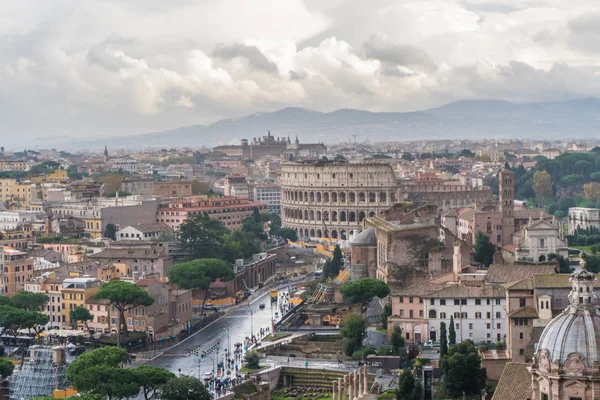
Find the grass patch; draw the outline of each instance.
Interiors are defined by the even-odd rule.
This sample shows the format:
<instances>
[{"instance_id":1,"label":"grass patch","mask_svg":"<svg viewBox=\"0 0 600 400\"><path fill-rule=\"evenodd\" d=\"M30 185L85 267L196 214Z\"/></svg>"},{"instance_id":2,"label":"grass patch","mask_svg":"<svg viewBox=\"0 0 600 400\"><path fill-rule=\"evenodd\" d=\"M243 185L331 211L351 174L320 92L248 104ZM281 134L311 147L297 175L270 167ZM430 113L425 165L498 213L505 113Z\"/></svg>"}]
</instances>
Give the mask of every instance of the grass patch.
<instances>
[{"instance_id":1,"label":"grass patch","mask_svg":"<svg viewBox=\"0 0 600 400\"><path fill-rule=\"evenodd\" d=\"M246 367L245 366L239 370L239 373L249 373L259 371L263 369L268 368L268 366L261 365L260 367L255 369Z\"/></svg>"},{"instance_id":2,"label":"grass patch","mask_svg":"<svg viewBox=\"0 0 600 400\"><path fill-rule=\"evenodd\" d=\"M264 338L263 340L268 341L274 341L287 337L291 336L292 335L288 333L276 333L275 335L271 334Z\"/></svg>"},{"instance_id":3,"label":"grass patch","mask_svg":"<svg viewBox=\"0 0 600 400\"><path fill-rule=\"evenodd\" d=\"M395 391L391 390L387 390L378 396L377 399L379 400L396 399L396 396Z\"/></svg>"},{"instance_id":4,"label":"grass patch","mask_svg":"<svg viewBox=\"0 0 600 400\"><path fill-rule=\"evenodd\" d=\"M242 395L250 395L256 393L257 391L256 387L251 383L250 382L246 382L235 389L235 394L239 396Z\"/></svg>"}]
</instances>

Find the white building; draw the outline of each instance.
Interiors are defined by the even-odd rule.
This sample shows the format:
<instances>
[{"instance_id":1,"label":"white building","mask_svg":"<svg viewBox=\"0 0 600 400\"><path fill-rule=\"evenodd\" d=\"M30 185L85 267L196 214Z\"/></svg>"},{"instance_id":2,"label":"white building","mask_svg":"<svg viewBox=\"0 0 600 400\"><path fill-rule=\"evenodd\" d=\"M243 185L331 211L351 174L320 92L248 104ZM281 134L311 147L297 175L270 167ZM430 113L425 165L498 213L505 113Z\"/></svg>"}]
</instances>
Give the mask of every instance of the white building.
<instances>
[{"instance_id":1,"label":"white building","mask_svg":"<svg viewBox=\"0 0 600 400\"><path fill-rule=\"evenodd\" d=\"M593 208L573 207L569 208L568 221L568 233L571 235L576 233L580 229L586 230L587 229L600 229L600 221L599 210Z\"/></svg>"},{"instance_id":2,"label":"white building","mask_svg":"<svg viewBox=\"0 0 600 400\"><path fill-rule=\"evenodd\" d=\"M116 236L116 241L129 240L134 240L157 241L164 235L172 235L172 231L170 227L163 223L154 223L150 224L141 224L131 225L117 231Z\"/></svg>"},{"instance_id":3,"label":"white building","mask_svg":"<svg viewBox=\"0 0 600 400\"><path fill-rule=\"evenodd\" d=\"M469 339L475 342L492 342L505 340L506 330L506 321L505 294L504 287L499 285L481 284L477 286L451 284L440 290L423 295L425 311L425 316L428 321L429 339L433 341L439 341L440 322L445 322L448 330L451 315L454 319L457 342Z\"/></svg>"},{"instance_id":4,"label":"white building","mask_svg":"<svg viewBox=\"0 0 600 400\"><path fill-rule=\"evenodd\" d=\"M557 226L549 222L542 220L530 221L529 224L513 235L513 241L515 245L515 261L543 262L548 261L548 255L551 254L561 255L568 258L568 248L567 243L563 240L562 235Z\"/></svg>"},{"instance_id":5,"label":"white building","mask_svg":"<svg viewBox=\"0 0 600 400\"><path fill-rule=\"evenodd\" d=\"M254 186L254 201L263 204L267 205L269 212L271 213L280 215L281 211L281 189L279 185L272 183L273 184L266 183L262 183Z\"/></svg>"},{"instance_id":6,"label":"white building","mask_svg":"<svg viewBox=\"0 0 600 400\"><path fill-rule=\"evenodd\" d=\"M0 230L14 230L22 228L25 224L31 226L34 231L45 233L47 221L47 215L43 213L35 211L17 210L19 211L0 211Z\"/></svg>"}]
</instances>

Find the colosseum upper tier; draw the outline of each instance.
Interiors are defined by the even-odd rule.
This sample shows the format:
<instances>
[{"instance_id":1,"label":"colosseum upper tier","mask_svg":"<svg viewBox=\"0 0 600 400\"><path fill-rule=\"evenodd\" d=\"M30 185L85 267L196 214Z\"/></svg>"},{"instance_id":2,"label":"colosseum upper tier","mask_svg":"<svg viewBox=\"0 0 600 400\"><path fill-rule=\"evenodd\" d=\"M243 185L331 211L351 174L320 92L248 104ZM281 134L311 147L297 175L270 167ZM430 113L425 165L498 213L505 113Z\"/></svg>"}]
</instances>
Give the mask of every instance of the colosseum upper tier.
<instances>
[{"instance_id":1,"label":"colosseum upper tier","mask_svg":"<svg viewBox=\"0 0 600 400\"><path fill-rule=\"evenodd\" d=\"M281 190L282 225L295 230L302 238L321 238L326 237L346 239L354 229L359 229L363 219L387 209L398 200L398 183L394 172L390 164L374 163L366 163L352 164L345 162L324 161L284 162L279 179Z\"/></svg>"}]
</instances>

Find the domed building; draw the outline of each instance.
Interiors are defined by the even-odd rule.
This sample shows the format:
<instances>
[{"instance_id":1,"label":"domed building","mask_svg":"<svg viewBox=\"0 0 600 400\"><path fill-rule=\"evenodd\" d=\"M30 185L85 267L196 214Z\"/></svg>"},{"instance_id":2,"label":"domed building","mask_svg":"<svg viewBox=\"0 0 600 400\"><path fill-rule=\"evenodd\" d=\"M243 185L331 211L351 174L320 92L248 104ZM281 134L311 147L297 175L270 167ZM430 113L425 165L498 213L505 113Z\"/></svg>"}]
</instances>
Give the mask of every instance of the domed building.
<instances>
[{"instance_id":1,"label":"domed building","mask_svg":"<svg viewBox=\"0 0 600 400\"><path fill-rule=\"evenodd\" d=\"M531 376L531 399L538 400L573 400L596 399L600 398L600 313L597 296L594 292L596 275L586 270L585 254L582 254L580 270L572 274L570 280L572 287L569 297L569 306L546 326L539 340L532 365L529 369Z\"/></svg>"}]
</instances>

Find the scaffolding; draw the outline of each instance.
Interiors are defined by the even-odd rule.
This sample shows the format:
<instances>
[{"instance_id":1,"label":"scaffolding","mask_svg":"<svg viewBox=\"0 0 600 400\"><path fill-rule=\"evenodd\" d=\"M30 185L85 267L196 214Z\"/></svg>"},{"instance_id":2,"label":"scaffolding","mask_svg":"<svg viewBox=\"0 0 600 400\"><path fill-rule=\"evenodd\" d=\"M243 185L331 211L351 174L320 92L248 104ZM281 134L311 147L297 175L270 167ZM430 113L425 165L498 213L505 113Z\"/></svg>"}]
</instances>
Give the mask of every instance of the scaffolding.
<instances>
[{"instance_id":1,"label":"scaffolding","mask_svg":"<svg viewBox=\"0 0 600 400\"><path fill-rule=\"evenodd\" d=\"M64 347L34 346L29 347L29 358L25 361L20 370L16 370L9 379L10 400L14 400L29 399L35 397L51 396L55 389L66 389L68 385L66 374L67 365Z\"/></svg>"}]
</instances>

